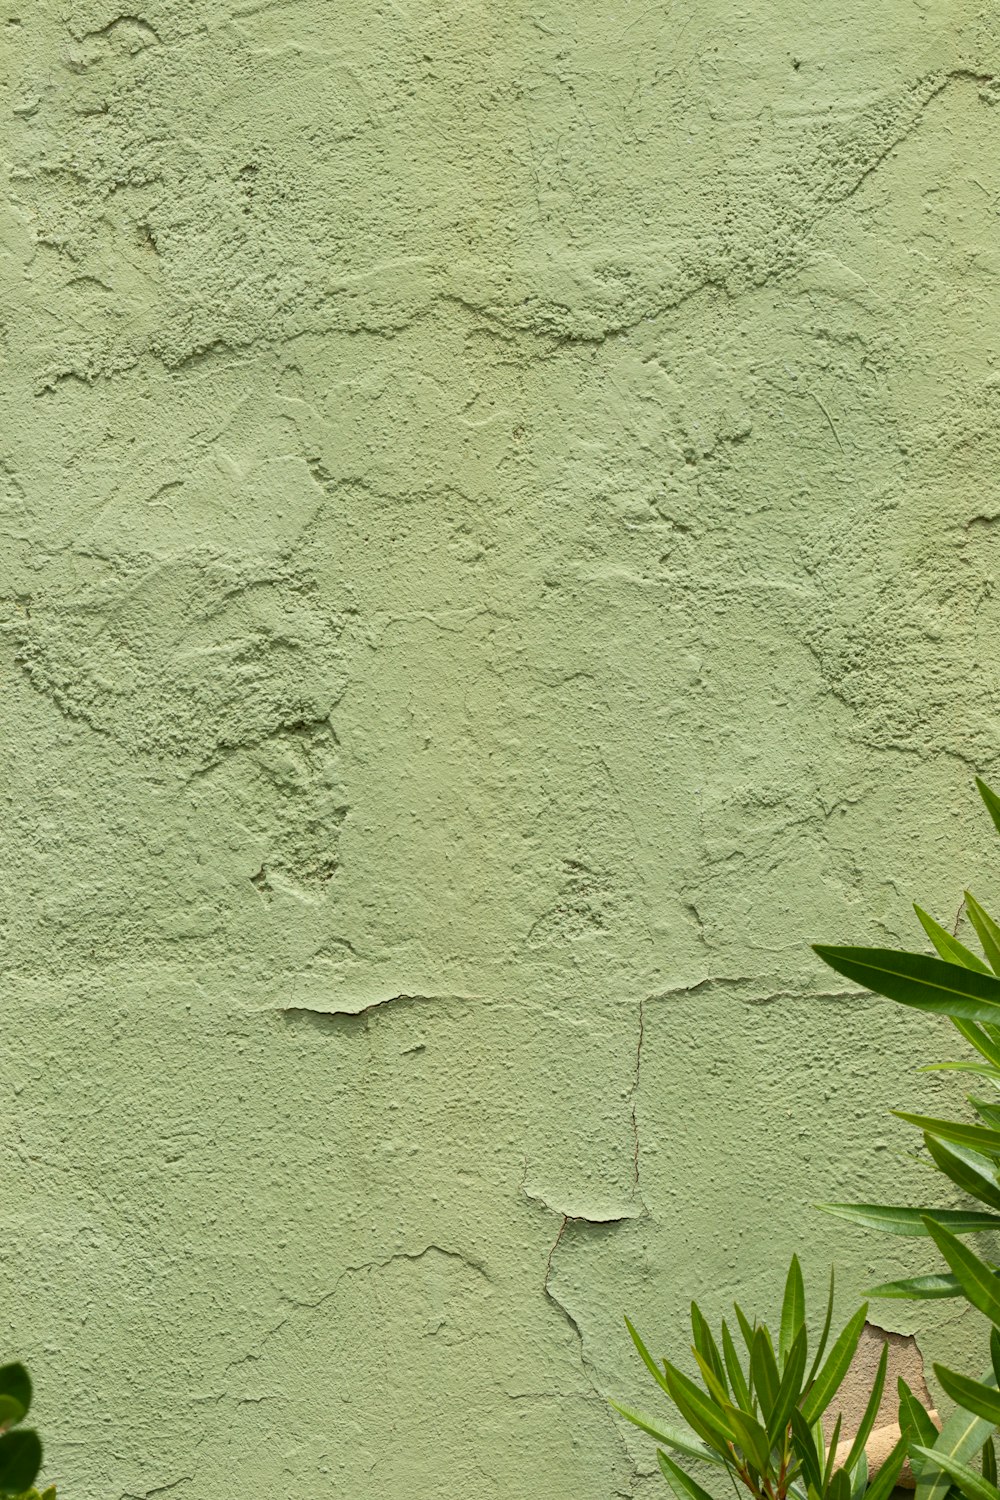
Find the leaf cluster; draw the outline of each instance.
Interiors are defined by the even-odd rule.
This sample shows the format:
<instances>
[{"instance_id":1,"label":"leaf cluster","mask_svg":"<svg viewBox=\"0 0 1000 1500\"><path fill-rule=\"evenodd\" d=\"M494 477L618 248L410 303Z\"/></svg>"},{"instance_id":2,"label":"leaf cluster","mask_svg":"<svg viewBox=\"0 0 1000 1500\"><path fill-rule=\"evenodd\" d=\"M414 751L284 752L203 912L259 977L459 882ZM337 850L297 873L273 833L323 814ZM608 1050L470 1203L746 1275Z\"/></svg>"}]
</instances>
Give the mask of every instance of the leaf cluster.
<instances>
[{"instance_id":1,"label":"leaf cluster","mask_svg":"<svg viewBox=\"0 0 1000 1500\"><path fill-rule=\"evenodd\" d=\"M688 1431L667 1427L612 1402L617 1412L659 1442L659 1465L679 1500L712 1500L708 1491L679 1465L674 1454L722 1467L757 1500L861 1500L888 1500L906 1456L906 1440L902 1438L870 1486L865 1448L882 1399L888 1351L885 1347L865 1413L845 1460L836 1461L842 1420L838 1417L828 1443L824 1437L823 1417L836 1396L860 1340L868 1307L860 1307L831 1343L834 1284L831 1277L825 1320L817 1346L810 1359L803 1277L797 1257L793 1255L786 1280L777 1343L765 1323L751 1322L735 1303L736 1336L723 1319L718 1342L696 1303L691 1304L692 1356L698 1372L694 1379L669 1360L655 1361L634 1326L626 1319L629 1333L652 1378L687 1424Z\"/></svg>"},{"instance_id":2,"label":"leaf cluster","mask_svg":"<svg viewBox=\"0 0 1000 1500\"><path fill-rule=\"evenodd\" d=\"M827 1211L860 1226L894 1234L930 1238L948 1268L875 1286L870 1295L916 1299L961 1297L991 1319L991 1368L977 1381L937 1363L934 1368L943 1389L961 1408L939 1437L932 1428L921 1434L911 1419L908 1432L911 1462L919 1472L937 1471L928 1500L938 1500L953 1485L971 1500L1000 1500L991 1435L1000 1418L1000 1266L964 1245L963 1236L1000 1229L1000 925L968 890L963 903L982 952L973 951L917 905L914 911L938 956L879 948L817 946L816 953L837 972L871 990L912 1008L947 1017L977 1057L928 1065L926 1071L945 1070L970 1075L977 1091L966 1096L975 1120L960 1120L896 1111L898 1117L920 1130L930 1161L970 1202L959 1210L928 1203L912 1206L837 1203L820 1205ZM976 786L996 827L1000 832L1000 798L979 779ZM982 1474L964 1462L983 1443Z\"/></svg>"}]
</instances>

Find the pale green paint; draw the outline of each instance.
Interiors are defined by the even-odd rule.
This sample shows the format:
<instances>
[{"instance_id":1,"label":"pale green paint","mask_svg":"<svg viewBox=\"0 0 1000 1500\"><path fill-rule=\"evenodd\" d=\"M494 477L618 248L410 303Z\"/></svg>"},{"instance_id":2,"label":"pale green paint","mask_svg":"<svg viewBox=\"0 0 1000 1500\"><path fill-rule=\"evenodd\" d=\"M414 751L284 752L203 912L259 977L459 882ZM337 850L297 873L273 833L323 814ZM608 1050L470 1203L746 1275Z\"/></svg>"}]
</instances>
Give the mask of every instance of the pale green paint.
<instances>
[{"instance_id":1,"label":"pale green paint","mask_svg":"<svg viewBox=\"0 0 1000 1500\"><path fill-rule=\"evenodd\" d=\"M604 1397L637 1400L644 1384L620 1320L626 1307L658 1348L680 1348L686 1299L771 1306L793 1242L816 1283L834 1254L845 1292L925 1260L910 1242L871 1240L812 1212L810 1200L916 1190L888 1105L949 1098L951 1085L909 1071L945 1044L933 1024L874 1001L835 999L806 942L919 938L909 897L950 921L963 881L996 900L1000 857L971 788L972 769L1000 775L994 519L1000 515L998 144L998 23L964 0L658 4L163 0L2 0L9 190L0 213L5 780L4 1341L37 1371L52 1474L69 1500L170 1493L186 1500L313 1496L376 1500L590 1500L659 1494L649 1444L614 1421ZM983 1361L949 1306L885 1314L970 1369Z\"/></svg>"}]
</instances>

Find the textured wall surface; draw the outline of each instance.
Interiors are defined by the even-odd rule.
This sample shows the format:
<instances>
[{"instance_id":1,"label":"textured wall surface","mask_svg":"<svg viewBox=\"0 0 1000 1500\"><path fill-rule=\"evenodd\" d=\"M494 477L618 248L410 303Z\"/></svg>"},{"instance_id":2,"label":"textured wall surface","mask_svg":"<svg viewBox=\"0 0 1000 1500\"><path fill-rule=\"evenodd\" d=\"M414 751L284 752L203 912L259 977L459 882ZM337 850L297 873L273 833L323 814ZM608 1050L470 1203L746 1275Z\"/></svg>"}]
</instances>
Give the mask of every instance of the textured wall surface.
<instances>
[{"instance_id":1,"label":"textured wall surface","mask_svg":"<svg viewBox=\"0 0 1000 1500\"><path fill-rule=\"evenodd\" d=\"M935 1101L912 1067L945 1047L932 1023L838 991L806 945L911 934L911 896L950 921L963 879L1000 894L1000 857L971 789L972 770L1000 773L996 529L1000 521L1000 82L997 13L960 0L597 4L590 0L141 0L2 0L4 193L0 213L4 1042L0 1064L3 1173L0 1326L37 1372L52 1475L75 1500L335 1497L363 1500L603 1500L657 1495L650 1445L615 1421L606 1396L650 1403L620 1320L626 1308L662 1349L677 1348L688 1298L770 1309L793 1244L816 1285L836 1257L846 1306L868 1279L926 1261L910 1243L873 1241L814 1213L812 1199L905 1192L922 1178L886 1108ZM969 1367L965 1326L947 1305L876 1315Z\"/></svg>"}]
</instances>

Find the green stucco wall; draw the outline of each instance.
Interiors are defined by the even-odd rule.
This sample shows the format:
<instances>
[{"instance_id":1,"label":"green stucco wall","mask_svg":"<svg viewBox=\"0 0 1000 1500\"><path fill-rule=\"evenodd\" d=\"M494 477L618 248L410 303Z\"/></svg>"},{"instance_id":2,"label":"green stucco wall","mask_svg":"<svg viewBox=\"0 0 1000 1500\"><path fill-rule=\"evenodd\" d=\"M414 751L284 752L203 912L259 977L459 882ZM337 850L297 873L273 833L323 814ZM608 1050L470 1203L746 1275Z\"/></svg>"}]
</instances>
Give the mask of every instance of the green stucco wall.
<instances>
[{"instance_id":1,"label":"green stucco wall","mask_svg":"<svg viewBox=\"0 0 1000 1500\"><path fill-rule=\"evenodd\" d=\"M845 1305L873 1277L927 1261L906 1242L872 1241L811 1211L814 1198L905 1194L921 1177L886 1109L935 1099L911 1068L947 1046L932 1023L839 991L806 944L911 935L910 897L951 920L963 880L1000 895L1000 854L972 791L972 771L999 772L997 526L1000 515L1000 88L997 10L955 0L439 3L434 0L146 0L2 0L4 191L0 225L4 999L0 1327L36 1373L51 1473L69 1500L175 1495L178 1500L597 1500L658 1494L649 1445L617 1424L604 1398L648 1399L620 1319L627 1308L661 1348L678 1347L687 1299L769 1308L794 1245L816 1284L836 1257ZM948 1306L878 1315L972 1368L963 1323Z\"/></svg>"}]
</instances>

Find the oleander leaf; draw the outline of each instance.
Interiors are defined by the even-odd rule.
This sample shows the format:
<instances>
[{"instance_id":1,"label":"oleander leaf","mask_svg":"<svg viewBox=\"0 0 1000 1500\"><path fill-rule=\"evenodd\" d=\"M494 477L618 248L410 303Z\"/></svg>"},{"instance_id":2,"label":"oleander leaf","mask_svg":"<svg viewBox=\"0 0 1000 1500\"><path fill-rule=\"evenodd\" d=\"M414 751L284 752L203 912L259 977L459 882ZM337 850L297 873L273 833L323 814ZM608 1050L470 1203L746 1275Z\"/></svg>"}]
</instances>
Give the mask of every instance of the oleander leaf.
<instances>
[{"instance_id":1,"label":"oleander leaf","mask_svg":"<svg viewBox=\"0 0 1000 1500\"><path fill-rule=\"evenodd\" d=\"M963 1296L963 1290L956 1276L950 1273L939 1273L913 1277L883 1283L869 1289L866 1294L870 1297L894 1298L914 1300L927 1300Z\"/></svg>"},{"instance_id":2,"label":"oleander leaf","mask_svg":"<svg viewBox=\"0 0 1000 1500\"><path fill-rule=\"evenodd\" d=\"M898 1235L927 1237L926 1218L933 1218L935 1222L943 1224L955 1234L965 1234L1000 1228L1000 1216L975 1210L956 1210L868 1204L822 1203L815 1206L826 1212L860 1226Z\"/></svg>"},{"instance_id":3,"label":"oleander leaf","mask_svg":"<svg viewBox=\"0 0 1000 1500\"><path fill-rule=\"evenodd\" d=\"M798 1333L804 1324L806 1316L804 1283L800 1263L797 1255L793 1253L790 1263L785 1285L782 1307L779 1336L779 1356L782 1363L786 1361Z\"/></svg>"},{"instance_id":4,"label":"oleander leaf","mask_svg":"<svg viewBox=\"0 0 1000 1500\"><path fill-rule=\"evenodd\" d=\"M867 1313L867 1304L863 1304L853 1316L837 1338L800 1407L806 1420L812 1423L825 1411L836 1394L853 1357L860 1339Z\"/></svg>"},{"instance_id":5,"label":"oleander leaf","mask_svg":"<svg viewBox=\"0 0 1000 1500\"><path fill-rule=\"evenodd\" d=\"M950 1268L959 1281L968 1300L987 1315L994 1322L1000 1322L1000 1276L943 1226L928 1217L926 1221L930 1233Z\"/></svg>"},{"instance_id":6,"label":"oleander leaf","mask_svg":"<svg viewBox=\"0 0 1000 1500\"><path fill-rule=\"evenodd\" d=\"M925 931L942 959L987 974L991 972L987 964L932 918L915 903L914 909Z\"/></svg>"},{"instance_id":7,"label":"oleander leaf","mask_svg":"<svg viewBox=\"0 0 1000 1500\"><path fill-rule=\"evenodd\" d=\"M901 1003L921 1010L975 1022L988 1021L1000 1023L1000 979L927 955L891 949L819 945L813 949L822 960L841 974L866 988Z\"/></svg>"}]
</instances>

